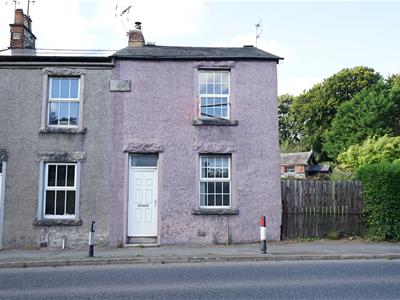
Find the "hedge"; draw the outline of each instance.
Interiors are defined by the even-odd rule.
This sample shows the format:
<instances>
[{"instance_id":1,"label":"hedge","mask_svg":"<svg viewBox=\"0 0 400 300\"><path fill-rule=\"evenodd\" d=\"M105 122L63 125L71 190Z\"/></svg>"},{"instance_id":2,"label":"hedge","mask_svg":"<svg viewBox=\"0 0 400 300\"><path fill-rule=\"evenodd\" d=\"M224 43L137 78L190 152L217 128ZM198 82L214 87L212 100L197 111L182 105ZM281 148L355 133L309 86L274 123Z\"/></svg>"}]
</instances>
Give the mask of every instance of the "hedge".
<instances>
[{"instance_id":1,"label":"hedge","mask_svg":"<svg viewBox=\"0 0 400 300\"><path fill-rule=\"evenodd\" d=\"M364 199L365 203L364 212L368 233L379 239L394 240L400 240L400 163L381 163L377 164L365 165L359 168L357 174L358 179L363 183Z\"/></svg>"}]
</instances>

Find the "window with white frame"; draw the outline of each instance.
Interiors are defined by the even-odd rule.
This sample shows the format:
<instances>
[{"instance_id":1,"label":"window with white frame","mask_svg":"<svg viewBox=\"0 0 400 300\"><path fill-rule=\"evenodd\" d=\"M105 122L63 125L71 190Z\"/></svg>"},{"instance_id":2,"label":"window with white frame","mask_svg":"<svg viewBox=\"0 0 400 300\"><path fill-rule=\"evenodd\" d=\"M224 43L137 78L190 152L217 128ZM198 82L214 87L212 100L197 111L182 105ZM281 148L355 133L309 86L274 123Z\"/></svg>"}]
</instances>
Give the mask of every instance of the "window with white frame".
<instances>
[{"instance_id":1,"label":"window with white frame","mask_svg":"<svg viewBox=\"0 0 400 300\"><path fill-rule=\"evenodd\" d=\"M211 208L230 207L231 199L231 183L230 156L224 155L200 156L200 207L205 208Z\"/></svg>"},{"instance_id":2,"label":"window with white frame","mask_svg":"<svg viewBox=\"0 0 400 300\"><path fill-rule=\"evenodd\" d=\"M225 70L198 70L198 82L199 104L199 118L220 118L229 119L230 113L230 98L229 100L230 92L230 72Z\"/></svg>"},{"instance_id":3,"label":"window with white frame","mask_svg":"<svg viewBox=\"0 0 400 300\"><path fill-rule=\"evenodd\" d=\"M47 163L45 166L44 200L44 214L45 218L73 218L76 214L77 182L77 167L76 163Z\"/></svg>"},{"instance_id":4,"label":"window with white frame","mask_svg":"<svg viewBox=\"0 0 400 300\"><path fill-rule=\"evenodd\" d=\"M80 77L49 77L49 86L48 109L48 126L55 126L74 127L78 126L79 120L79 94L80 85L79 83Z\"/></svg>"},{"instance_id":5,"label":"window with white frame","mask_svg":"<svg viewBox=\"0 0 400 300\"><path fill-rule=\"evenodd\" d=\"M295 173L295 167L293 166L285 166L285 173Z\"/></svg>"}]
</instances>

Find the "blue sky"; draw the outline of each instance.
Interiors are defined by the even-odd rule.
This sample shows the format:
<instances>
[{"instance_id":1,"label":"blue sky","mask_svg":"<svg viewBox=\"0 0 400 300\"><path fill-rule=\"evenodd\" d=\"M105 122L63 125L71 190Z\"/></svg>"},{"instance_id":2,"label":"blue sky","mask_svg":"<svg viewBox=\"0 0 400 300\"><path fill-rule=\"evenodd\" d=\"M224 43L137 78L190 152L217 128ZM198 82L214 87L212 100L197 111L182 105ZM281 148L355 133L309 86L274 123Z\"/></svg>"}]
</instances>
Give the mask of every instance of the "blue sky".
<instances>
[{"instance_id":1,"label":"blue sky","mask_svg":"<svg viewBox=\"0 0 400 300\"><path fill-rule=\"evenodd\" d=\"M400 2L342 1L333 2L323 1L278 1L241 1L157 0L37 0L31 10L31 15L38 48L111 49L119 49L127 44L126 30L133 27L133 23L138 20L143 22L143 30L146 40L162 45L227 46L241 46L247 44L255 44L255 25L261 18L263 31L258 44L260 48L286 58L278 67L279 77L279 94L290 92L296 94L329 76L343 68L363 65L372 67L383 75L400 73L400 40L397 35L400 24ZM13 17L13 7L9 1L0 0L0 48L7 48L9 40L9 25ZM132 4L132 9L127 17L115 17L121 10ZM21 0L19 6L26 8L26 1Z\"/></svg>"}]
</instances>

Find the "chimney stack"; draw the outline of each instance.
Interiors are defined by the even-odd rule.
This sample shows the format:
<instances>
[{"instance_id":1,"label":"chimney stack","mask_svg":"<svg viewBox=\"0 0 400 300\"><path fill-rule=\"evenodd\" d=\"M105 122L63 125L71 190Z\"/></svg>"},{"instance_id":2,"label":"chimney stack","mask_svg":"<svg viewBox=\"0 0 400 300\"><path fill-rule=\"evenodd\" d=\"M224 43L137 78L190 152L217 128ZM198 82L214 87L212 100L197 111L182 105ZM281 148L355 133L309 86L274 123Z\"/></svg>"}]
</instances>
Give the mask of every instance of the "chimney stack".
<instances>
[{"instance_id":1,"label":"chimney stack","mask_svg":"<svg viewBox=\"0 0 400 300\"><path fill-rule=\"evenodd\" d=\"M30 17L24 14L22 9L15 9L15 15L14 24L10 24L10 30L11 34L10 39L10 49L25 49L23 48L34 49L35 47L35 42L36 38L34 34L32 33L32 29L31 25L32 21Z\"/></svg>"},{"instance_id":2,"label":"chimney stack","mask_svg":"<svg viewBox=\"0 0 400 300\"><path fill-rule=\"evenodd\" d=\"M135 22L135 30L131 30L128 32L129 40L128 46L131 47L142 47L145 45L145 41L141 30L141 22Z\"/></svg>"}]
</instances>

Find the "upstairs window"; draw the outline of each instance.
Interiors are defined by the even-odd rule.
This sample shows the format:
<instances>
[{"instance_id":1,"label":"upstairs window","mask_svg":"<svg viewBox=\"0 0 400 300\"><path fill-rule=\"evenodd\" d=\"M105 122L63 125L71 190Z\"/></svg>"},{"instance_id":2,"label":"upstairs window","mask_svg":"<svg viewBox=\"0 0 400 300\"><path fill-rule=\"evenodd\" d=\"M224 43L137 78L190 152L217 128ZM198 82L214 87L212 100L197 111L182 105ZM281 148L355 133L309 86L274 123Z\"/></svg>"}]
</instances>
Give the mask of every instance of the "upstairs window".
<instances>
[{"instance_id":1,"label":"upstairs window","mask_svg":"<svg viewBox=\"0 0 400 300\"><path fill-rule=\"evenodd\" d=\"M79 97L80 91L79 77L49 77L49 82L48 114L48 126L54 126L75 127L79 125Z\"/></svg>"},{"instance_id":2,"label":"upstairs window","mask_svg":"<svg viewBox=\"0 0 400 300\"><path fill-rule=\"evenodd\" d=\"M199 70L198 75L199 110L199 118L220 118L229 119L230 113L229 101L230 89L230 71L203 70Z\"/></svg>"}]
</instances>

